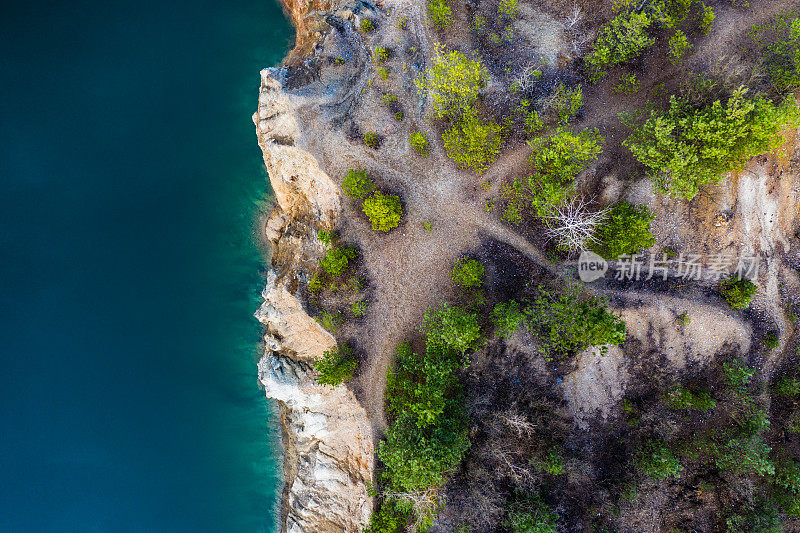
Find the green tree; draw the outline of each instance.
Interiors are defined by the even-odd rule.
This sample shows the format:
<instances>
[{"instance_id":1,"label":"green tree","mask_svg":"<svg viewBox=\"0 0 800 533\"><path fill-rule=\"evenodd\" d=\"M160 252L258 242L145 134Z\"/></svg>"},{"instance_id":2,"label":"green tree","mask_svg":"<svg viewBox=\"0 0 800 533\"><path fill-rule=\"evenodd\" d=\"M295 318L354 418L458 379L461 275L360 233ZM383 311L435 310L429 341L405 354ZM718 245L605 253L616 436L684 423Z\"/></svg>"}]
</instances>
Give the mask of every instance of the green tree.
<instances>
[{"instance_id":1,"label":"green tree","mask_svg":"<svg viewBox=\"0 0 800 533\"><path fill-rule=\"evenodd\" d=\"M452 15L452 10L445 0L428 0L428 15L435 28L442 30L446 29L451 26L453 22Z\"/></svg>"},{"instance_id":2,"label":"green tree","mask_svg":"<svg viewBox=\"0 0 800 533\"><path fill-rule=\"evenodd\" d=\"M761 437L757 436L748 437L746 436L729 440L716 457L716 463L720 470L736 472L752 473L762 476L775 475L775 467L769 457L772 449L762 441Z\"/></svg>"},{"instance_id":3,"label":"green tree","mask_svg":"<svg viewBox=\"0 0 800 533\"><path fill-rule=\"evenodd\" d=\"M800 87L800 18L797 10L779 12L775 23L770 25L771 41L764 49L764 54L768 73L770 74L773 85L780 93ZM766 28L756 28L756 31L762 31Z\"/></svg>"},{"instance_id":4,"label":"green tree","mask_svg":"<svg viewBox=\"0 0 800 533\"><path fill-rule=\"evenodd\" d=\"M342 188L346 195L354 199L362 200L366 198L374 192L375 188L373 181L369 178L365 170L351 169L347 171L342 183Z\"/></svg>"},{"instance_id":5,"label":"green tree","mask_svg":"<svg viewBox=\"0 0 800 533\"><path fill-rule=\"evenodd\" d=\"M655 40L648 35L647 30L652 24L652 19L648 14L639 12L627 11L618 15L607 24L602 27L592 50L584 59L592 68L592 76L596 79L605 75L607 68L633 59L655 43Z\"/></svg>"},{"instance_id":6,"label":"green tree","mask_svg":"<svg viewBox=\"0 0 800 533\"><path fill-rule=\"evenodd\" d=\"M484 282L485 268L481 262L473 259L460 258L456 263L451 272L451 277L455 283L465 288L473 288L482 286Z\"/></svg>"},{"instance_id":7,"label":"green tree","mask_svg":"<svg viewBox=\"0 0 800 533\"><path fill-rule=\"evenodd\" d=\"M497 304L494 308L491 316L494 327L495 334L506 339L510 338L520 325L525 324L525 314L519 303L513 300L507 302Z\"/></svg>"},{"instance_id":8,"label":"green tree","mask_svg":"<svg viewBox=\"0 0 800 533\"><path fill-rule=\"evenodd\" d=\"M750 304L751 298L757 292L757 287L754 283L747 279L739 279L735 276L731 276L720 283L720 291L723 297L731 307L737 310L747 308Z\"/></svg>"},{"instance_id":9,"label":"green tree","mask_svg":"<svg viewBox=\"0 0 800 533\"><path fill-rule=\"evenodd\" d=\"M638 206L623 200L612 207L608 216L596 232L596 241L592 249L607 260L613 260L625 255L638 253L641 249L653 246L655 240L650 230L650 225L655 216L646 206Z\"/></svg>"},{"instance_id":10,"label":"green tree","mask_svg":"<svg viewBox=\"0 0 800 533\"><path fill-rule=\"evenodd\" d=\"M439 118L458 117L476 102L481 92L485 87L489 78L488 72L479 60L472 61L459 51L445 51L444 47L437 44L433 65L426 70L424 75L414 81L422 95L427 95L431 99L434 115Z\"/></svg>"},{"instance_id":11,"label":"green tree","mask_svg":"<svg viewBox=\"0 0 800 533\"><path fill-rule=\"evenodd\" d=\"M371 222L373 230L387 232L399 225L402 218L403 212L399 197L395 195L385 195L379 191L376 191L373 196L365 200L363 204L363 210Z\"/></svg>"},{"instance_id":12,"label":"green tree","mask_svg":"<svg viewBox=\"0 0 800 533\"><path fill-rule=\"evenodd\" d=\"M562 182L571 180L589 165L602 151L603 137L595 130L585 130L577 135L560 126L551 136L531 140L528 143L532 150L531 163L536 171L553 179Z\"/></svg>"},{"instance_id":13,"label":"green tree","mask_svg":"<svg viewBox=\"0 0 800 533\"><path fill-rule=\"evenodd\" d=\"M342 247L344 248L333 248L328 250L324 258L320 260L320 265L326 273L333 277L337 277L343 273L348 267L350 260L355 259L357 253L354 248Z\"/></svg>"},{"instance_id":14,"label":"green tree","mask_svg":"<svg viewBox=\"0 0 800 533\"><path fill-rule=\"evenodd\" d=\"M435 307L428 309L424 315L422 329L426 335L428 346L457 352L463 355L477 347L481 338L481 331L477 316L459 307L452 306L447 303L443 303Z\"/></svg>"},{"instance_id":15,"label":"green tree","mask_svg":"<svg viewBox=\"0 0 800 533\"><path fill-rule=\"evenodd\" d=\"M503 16L509 18L514 18L516 15L518 7L518 0L500 0L498 7L498 12Z\"/></svg>"},{"instance_id":16,"label":"green tree","mask_svg":"<svg viewBox=\"0 0 800 533\"><path fill-rule=\"evenodd\" d=\"M557 533L557 516L547 504L543 502L540 496L517 497L508 507L507 512L507 517L503 525L508 528L514 533Z\"/></svg>"},{"instance_id":17,"label":"green tree","mask_svg":"<svg viewBox=\"0 0 800 533\"><path fill-rule=\"evenodd\" d=\"M483 121L473 107L468 107L454 125L446 130L443 135L444 146L448 156L461 168L472 170L478 174L482 174L498 157L502 140L502 127L490 121Z\"/></svg>"},{"instance_id":18,"label":"green tree","mask_svg":"<svg viewBox=\"0 0 800 533\"><path fill-rule=\"evenodd\" d=\"M670 409L681 410L695 409L704 412L714 408L717 404L708 392L704 391L693 392L682 386L677 386L668 393L665 398L665 402Z\"/></svg>"},{"instance_id":19,"label":"green tree","mask_svg":"<svg viewBox=\"0 0 800 533\"><path fill-rule=\"evenodd\" d=\"M417 153L423 157L427 157L429 154L429 143L427 137L421 132L416 132L410 133L410 143L412 147Z\"/></svg>"},{"instance_id":20,"label":"green tree","mask_svg":"<svg viewBox=\"0 0 800 533\"><path fill-rule=\"evenodd\" d=\"M651 441L640 451L637 465L643 473L652 479L658 481L671 477L679 475L684 469L679 460L667 446L663 442L657 441Z\"/></svg>"},{"instance_id":21,"label":"green tree","mask_svg":"<svg viewBox=\"0 0 800 533\"><path fill-rule=\"evenodd\" d=\"M318 375L317 382L326 385L336 386L352 378L358 363L352 353L352 349L347 345L337 346L323 353L323 357L315 361L313 366Z\"/></svg>"},{"instance_id":22,"label":"green tree","mask_svg":"<svg viewBox=\"0 0 800 533\"><path fill-rule=\"evenodd\" d=\"M562 294L551 293L540 287L540 294L525 311L530 325L539 337L544 358L550 361L554 356L563 357L571 355L590 346L618 345L625 341L626 329L624 322L617 316L607 310L602 300L585 293L576 285L568 285Z\"/></svg>"},{"instance_id":23,"label":"green tree","mask_svg":"<svg viewBox=\"0 0 800 533\"><path fill-rule=\"evenodd\" d=\"M719 100L708 106L696 109L685 100L672 96L668 110L664 112L652 111L649 119L623 143L639 161L650 169L650 175L657 191L690 200L697 194L702 184L719 181L722 173L741 170L751 157L774 149L784 142L780 132L784 127L797 124L800 112L796 104L788 98L779 107L760 96L748 98L746 88L737 89L725 105Z\"/></svg>"},{"instance_id":24,"label":"green tree","mask_svg":"<svg viewBox=\"0 0 800 533\"><path fill-rule=\"evenodd\" d=\"M675 32L669 40L669 57L671 62L676 65L680 62L685 55L692 47L685 33L680 30L676 30Z\"/></svg>"}]
</instances>

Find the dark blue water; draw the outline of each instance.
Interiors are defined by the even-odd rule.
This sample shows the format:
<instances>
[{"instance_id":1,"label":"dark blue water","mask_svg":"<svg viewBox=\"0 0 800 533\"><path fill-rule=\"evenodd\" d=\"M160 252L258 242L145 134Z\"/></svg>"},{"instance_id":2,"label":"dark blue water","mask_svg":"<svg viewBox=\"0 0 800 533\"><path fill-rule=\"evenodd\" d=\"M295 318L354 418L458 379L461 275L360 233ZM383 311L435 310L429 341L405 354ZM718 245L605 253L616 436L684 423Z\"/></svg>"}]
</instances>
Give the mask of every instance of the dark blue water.
<instances>
[{"instance_id":1,"label":"dark blue water","mask_svg":"<svg viewBox=\"0 0 800 533\"><path fill-rule=\"evenodd\" d=\"M25 1L5 4L0 19L0 450L0 531L25 532L233 532L274 531L278 483L278 433L274 414L257 386L255 362L261 330L252 317L262 283L264 253L256 245L254 217L270 198L250 117L256 106L259 68L277 63L289 47L291 32L275 0L132 2L75 0L68 2Z\"/></svg>"}]
</instances>

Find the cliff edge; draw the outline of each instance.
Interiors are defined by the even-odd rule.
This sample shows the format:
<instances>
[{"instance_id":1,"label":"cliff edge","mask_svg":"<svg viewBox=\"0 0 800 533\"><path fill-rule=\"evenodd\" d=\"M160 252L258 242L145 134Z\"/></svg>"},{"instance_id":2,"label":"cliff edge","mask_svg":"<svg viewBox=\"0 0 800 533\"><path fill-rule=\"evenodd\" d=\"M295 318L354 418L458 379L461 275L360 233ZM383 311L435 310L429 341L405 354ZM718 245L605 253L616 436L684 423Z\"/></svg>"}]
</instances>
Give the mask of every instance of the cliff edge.
<instances>
[{"instance_id":1,"label":"cliff edge","mask_svg":"<svg viewBox=\"0 0 800 533\"><path fill-rule=\"evenodd\" d=\"M264 303L255 315L266 327L265 352L259 363L259 380L264 385L267 396L278 401L281 411L284 453L284 483L281 511L282 531L289 533L310 532L357 532L367 522L372 510L372 501L366 492L373 470L373 450L372 433L365 412L351 391L344 386L333 387L317 385L311 363L336 344L336 340L306 313L297 290L306 280L306 273L324 253L323 244L316 238L317 230L332 227L340 210L340 190L321 169L312 155L294 144L301 132L293 115L293 103L269 69L262 71L258 111L254 115L258 138L277 203L266 225L267 238L273 246L272 263L263 295Z\"/></svg>"}]
</instances>

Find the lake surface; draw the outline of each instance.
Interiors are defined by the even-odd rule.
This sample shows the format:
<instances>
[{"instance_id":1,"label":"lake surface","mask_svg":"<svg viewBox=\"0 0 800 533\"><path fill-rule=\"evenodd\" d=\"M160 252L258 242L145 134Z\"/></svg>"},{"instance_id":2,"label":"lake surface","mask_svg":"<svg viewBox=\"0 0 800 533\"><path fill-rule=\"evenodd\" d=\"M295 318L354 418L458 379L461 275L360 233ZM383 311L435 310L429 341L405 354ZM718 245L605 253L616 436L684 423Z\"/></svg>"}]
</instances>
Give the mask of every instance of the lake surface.
<instances>
[{"instance_id":1,"label":"lake surface","mask_svg":"<svg viewBox=\"0 0 800 533\"><path fill-rule=\"evenodd\" d=\"M257 106L259 68L277 64L290 46L292 31L275 1L122 2L113 1L31 2L7 3L0 18L0 179L0 433L0 532L275 532L280 472L279 430L274 410L258 388L256 365L261 329L253 317L263 283L265 252L258 247L255 218L270 205L269 192L250 116Z\"/></svg>"}]
</instances>

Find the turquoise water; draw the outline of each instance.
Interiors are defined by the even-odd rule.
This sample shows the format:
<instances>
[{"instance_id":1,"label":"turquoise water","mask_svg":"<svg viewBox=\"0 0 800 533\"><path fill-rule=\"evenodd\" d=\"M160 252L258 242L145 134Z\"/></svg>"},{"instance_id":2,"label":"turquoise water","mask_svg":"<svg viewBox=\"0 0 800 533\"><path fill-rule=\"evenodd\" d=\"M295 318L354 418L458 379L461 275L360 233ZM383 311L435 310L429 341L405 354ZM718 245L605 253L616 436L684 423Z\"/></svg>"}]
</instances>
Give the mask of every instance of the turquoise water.
<instances>
[{"instance_id":1,"label":"turquoise water","mask_svg":"<svg viewBox=\"0 0 800 533\"><path fill-rule=\"evenodd\" d=\"M0 532L274 532L279 483L279 435L274 412L257 386L255 360L262 330L252 317L263 282L264 253L257 245L255 219L270 199L250 117L256 106L260 67L277 64L290 44L291 32L276 1L124 2L112 1L32 2L6 4L0 22L0 266Z\"/></svg>"}]
</instances>

